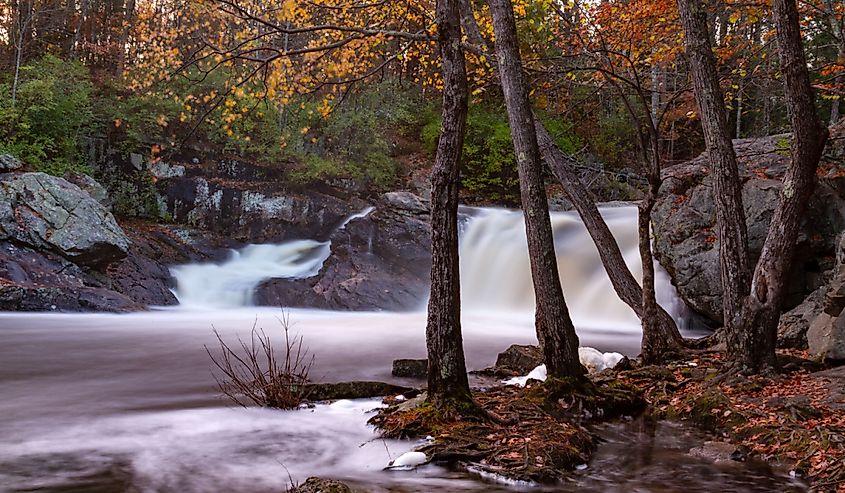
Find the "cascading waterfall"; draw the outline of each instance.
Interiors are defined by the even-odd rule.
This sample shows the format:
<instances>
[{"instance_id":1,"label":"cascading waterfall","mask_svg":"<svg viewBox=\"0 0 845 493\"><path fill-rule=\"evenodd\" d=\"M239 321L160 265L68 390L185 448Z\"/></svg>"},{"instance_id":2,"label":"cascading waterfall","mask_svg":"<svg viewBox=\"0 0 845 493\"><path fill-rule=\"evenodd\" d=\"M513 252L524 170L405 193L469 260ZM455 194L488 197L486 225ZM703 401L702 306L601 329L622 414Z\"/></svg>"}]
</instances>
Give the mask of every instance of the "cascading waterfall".
<instances>
[{"instance_id":1,"label":"cascading waterfall","mask_svg":"<svg viewBox=\"0 0 845 493\"><path fill-rule=\"evenodd\" d=\"M532 313L534 307L534 297L522 211L488 208L462 208L470 217L463 231L460 245L462 297L465 308L469 311ZM233 253L224 263L191 264L172 268L172 272L177 281L176 294L182 306L224 308L251 305L255 288L263 281L272 278L306 278L316 275L331 252L331 241L298 240L277 244L250 245ZM611 330L638 330L639 322L633 311L618 298L604 269L595 246L582 221L575 212L558 212L551 215L558 265L569 309L576 325ZM619 244L626 262L637 280L642 274L638 247L637 208L633 206L604 207L600 211ZM667 275L657 264L657 300L679 321L683 321L685 309ZM373 212L371 207L346 219L338 229Z\"/></svg>"},{"instance_id":2,"label":"cascading waterfall","mask_svg":"<svg viewBox=\"0 0 845 493\"><path fill-rule=\"evenodd\" d=\"M331 241L321 242L313 240L296 240L277 244L254 244L231 252L229 259L222 263L203 263L183 265L171 268L171 272L178 284L174 292L182 307L210 307L217 308L247 306L252 304L254 290L262 281L272 278L306 278L316 275L331 252ZM342 229L351 222L367 216L375 208L370 207L347 218L337 229Z\"/></svg>"},{"instance_id":3,"label":"cascading waterfall","mask_svg":"<svg viewBox=\"0 0 845 493\"><path fill-rule=\"evenodd\" d=\"M471 209L474 217L467 225L461 241L461 270L462 300L466 308L472 310L530 311L534 309L534 295L522 212L502 209ZM633 311L618 298L602 264L596 247L579 216L573 212L558 212L551 215L558 266L568 307L576 324L599 328L626 328L639 326L639 322ZM643 272L638 249L637 208L632 206L602 208L601 213L619 244L626 263L638 280ZM684 307L666 273L657 263L657 299L677 320L682 320Z\"/></svg>"}]
</instances>

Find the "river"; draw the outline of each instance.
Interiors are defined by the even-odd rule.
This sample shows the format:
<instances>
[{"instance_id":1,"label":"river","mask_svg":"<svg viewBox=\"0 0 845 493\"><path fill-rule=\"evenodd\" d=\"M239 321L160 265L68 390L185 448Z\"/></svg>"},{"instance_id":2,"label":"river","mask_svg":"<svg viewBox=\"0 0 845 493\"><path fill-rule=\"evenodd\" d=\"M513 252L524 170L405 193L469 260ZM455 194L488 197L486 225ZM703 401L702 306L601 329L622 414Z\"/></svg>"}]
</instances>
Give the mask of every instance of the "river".
<instances>
[{"instance_id":1,"label":"river","mask_svg":"<svg viewBox=\"0 0 845 493\"><path fill-rule=\"evenodd\" d=\"M280 330L280 310L250 306L249 290L262 276L246 275L244 258L265 262L274 257L280 272L311 276L326 254L326 244L315 244L303 254L283 255L267 245L235 253L226 263L175 269L184 306L133 314L0 314L0 491L91 492L277 492L312 475L342 479L370 491L502 491L543 488L500 484L493 480L433 466L410 472L388 472L381 469L392 459L414 446L411 442L381 440L365 422L379 401L345 401L294 411L234 407L219 396L206 346L215 351L214 329L229 343L248 336L254 323L276 338ZM569 483L550 488L555 491L784 491L792 484L788 477L759 466L735 463L715 466L686 453L703 438L685 428L670 424L650 426L637 422L605 427L605 439L592 463ZM467 224L462 243L465 311L463 325L468 366L473 370L491 365L497 353L512 343L534 343L530 285L518 215L509 211L481 210ZM390 376L392 359L425 357L425 312L333 312L293 309L287 311L293 333L301 335L316 360L310 375L317 381L378 380L403 382ZM641 335L633 314L613 296L591 243L574 215L554 215L559 261L582 345L636 356ZM634 270L639 269L633 247L631 208L604 211ZM687 317L664 273L660 278L660 300L682 323ZM300 251L288 244L277 246L287 252ZM217 282L202 282L211 275Z\"/></svg>"}]
</instances>

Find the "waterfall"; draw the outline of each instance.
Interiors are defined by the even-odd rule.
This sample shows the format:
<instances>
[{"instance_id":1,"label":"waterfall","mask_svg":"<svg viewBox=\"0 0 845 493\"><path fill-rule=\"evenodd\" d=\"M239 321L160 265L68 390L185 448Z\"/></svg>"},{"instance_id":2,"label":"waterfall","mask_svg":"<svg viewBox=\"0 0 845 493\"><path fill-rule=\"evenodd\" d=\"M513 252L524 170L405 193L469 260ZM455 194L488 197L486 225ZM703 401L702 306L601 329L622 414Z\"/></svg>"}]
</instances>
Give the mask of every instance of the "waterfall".
<instances>
[{"instance_id":1,"label":"waterfall","mask_svg":"<svg viewBox=\"0 0 845 493\"><path fill-rule=\"evenodd\" d=\"M463 306L469 311L533 313L534 297L522 211L488 208L462 208L471 217L465 224L460 244L462 298ZM318 274L324 262L331 253L331 241L297 240L278 244L256 244L231 253L229 259L221 263L204 263L179 266L170 269L177 282L176 294L182 306L219 308L251 305L255 288L263 281L272 278L307 278ZM568 306L576 325L605 329L638 330L639 322L633 311L618 298L604 269L595 246L579 217L572 211L551 214L558 265ZM632 206L602 208L601 212L619 244L626 262L636 278L641 279L642 271L638 249L637 208ZM665 272L657 263L657 299L677 320L682 321L685 308ZM348 218L337 227L341 230L352 221L365 217L372 211L370 207Z\"/></svg>"},{"instance_id":2,"label":"waterfall","mask_svg":"<svg viewBox=\"0 0 845 493\"><path fill-rule=\"evenodd\" d=\"M534 294L522 212L502 209L472 209L473 217L466 226L460 245L462 301L464 307L469 310L502 311L534 311ZM602 264L596 247L579 216L573 212L558 212L551 215L557 263L568 308L576 325L611 329L637 327L640 323L634 312L618 298ZM619 245L626 263L636 279L641 279L642 271L638 247L637 208L632 206L602 208L601 212ZM658 301L678 320L683 319L684 304L679 300L667 273L656 263L657 272L656 279Z\"/></svg>"},{"instance_id":3,"label":"waterfall","mask_svg":"<svg viewBox=\"0 0 845 493\"><path fill-rule=\"evenodd\" d=\"M221 263L201 263L178 266L171 268L171 273L178 283L174 292L182 307L208 307L219 308L247 306L252 304L254 290L261 282L273 278L290 278L299 279L311 277L318 274L324 262L331 255L331 241L321 242L313 240L295 240L277 244L251 244L239 250L232 250L228 259ZM349 216L336 228L341 231L352 221L366 217L373 211L374 207L368 207L360 212Z\"/></svg>"},{"instance_id":4,"label":"waterfall","mask_svg":"<svg viewBox=\"0 0 845 493\"><path fill-rule=\"evenodd\" d=\"M190 264L172 268L171 273L178 283L174 292L182 306L191 307L212 307L216 308L246 306L251 304L254 290L262 281L272 278L306 278L317 274L330 253L330 242L320 242L312 240L296 240L279 244L258 244L250 245L230 253L229 259L222 263L208 263Z\"/></svg>"}]
</instances>

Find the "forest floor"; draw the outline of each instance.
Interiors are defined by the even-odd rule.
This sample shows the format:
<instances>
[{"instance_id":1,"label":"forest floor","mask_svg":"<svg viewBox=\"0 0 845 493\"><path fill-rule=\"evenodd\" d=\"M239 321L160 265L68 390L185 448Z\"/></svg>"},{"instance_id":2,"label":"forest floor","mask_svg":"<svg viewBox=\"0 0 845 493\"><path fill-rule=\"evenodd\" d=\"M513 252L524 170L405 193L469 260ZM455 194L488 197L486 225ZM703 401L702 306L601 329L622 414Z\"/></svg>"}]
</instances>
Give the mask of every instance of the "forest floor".
<instances>
[{"instance_id":1,"label":"forest floor","mask_svg":"<svg viewBox=\"0 0 845 493\"><path fill-rule=\"evenodd\" d=\"M371 420L388 437L432 437L420 450L432 461L458 463L467 468L493 473L518 481L547 482L563 478L578 465L587 464L598 442L593 425L620 417L644 414L652 418L686 422L736 446L732 460L758 458L791 472L811 485L811 491L845 493L845 367L825 370L802 353L793 351L780 354L782 371L775 377L721 378L723 365L720 353L705 353L661 366L637 366L623 370L610 370L591 376L591 384L573 384L565 380L530 381L527 387L497 386L474 392L473 397L483 411L478 418L455 417L474 413L443 413L419 399L391 405Z\"/></svg>"}]
</instances>

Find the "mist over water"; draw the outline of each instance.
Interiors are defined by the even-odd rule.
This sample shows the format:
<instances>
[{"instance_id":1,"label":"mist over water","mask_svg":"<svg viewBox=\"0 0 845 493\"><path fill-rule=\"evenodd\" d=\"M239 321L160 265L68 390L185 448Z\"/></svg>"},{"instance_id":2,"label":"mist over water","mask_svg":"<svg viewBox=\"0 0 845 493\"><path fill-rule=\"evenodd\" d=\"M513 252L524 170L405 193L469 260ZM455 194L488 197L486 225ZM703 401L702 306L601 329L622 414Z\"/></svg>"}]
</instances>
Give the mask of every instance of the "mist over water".
<instances>
[{"instance_id":1,"label":"mist over water","mask_svg":"<svg viewBox=\"0 0 845 493\"><path fill-rule=\"evenodd\" d=\"M314 474L345 480L366 491L426 492L431 491L513 491L507 487L435 466L412 472L384 472L380 469L415 443L380 440L365 421L379 401L342 402L294 411L234 408L218 394L206 348L217 350L213 328L230 344L249 337L252 326L263 327L274 341L282 340L279 309L250 306L254 287L267 277L304 277L315 275L330 252L328 243L304 240L277 245L253 245L234 253L227 262L174 267L182 307L134 314L0 314L0 492L25 491L60 492L277 492ZM531 286L521 216L507 210L476 210L462 237L463 333L468 368L479 369L493 364L497 353L511 344L536 344ZM701 440L666 427L657 433L624 432L601 447L595 463L573 483L530 491L606 492L619 485L618 491L694 491L762 491L778 491L788 480L734 466L717 468L684 455ZM339 312L293 309L288 312L293 335L301 335L316 360L310 376L316 381L377 380L417 384L390 376L392 359L425 357L425 313ZM556 246L566 293L582 345L636 356L640 340L639 326L631 311L615 299L591 242L574 214L554 214ZM624 208L603 211L637 276L635 210ZM659 282L660 298L671 314L676 297L666 277Z\"/></svg>"}]
</instances>

